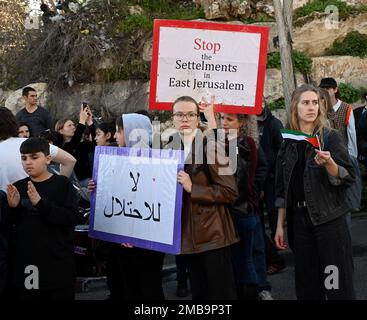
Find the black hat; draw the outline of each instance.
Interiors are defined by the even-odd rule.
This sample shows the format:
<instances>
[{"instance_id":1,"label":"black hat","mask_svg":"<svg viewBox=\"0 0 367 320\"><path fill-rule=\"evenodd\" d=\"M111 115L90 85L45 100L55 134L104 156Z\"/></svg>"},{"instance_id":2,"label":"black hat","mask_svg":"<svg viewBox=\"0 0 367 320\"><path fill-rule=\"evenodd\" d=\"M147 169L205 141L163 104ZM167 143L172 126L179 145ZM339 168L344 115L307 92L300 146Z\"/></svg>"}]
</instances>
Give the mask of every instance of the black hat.
<instances>
[{"instance_id":1,"label":"black hat","mask_svg":"<svg viewBox=\"0 0 367 320\"><path fill-rule=\"evenodd\" d=\"M328 77L326 78L322 78L320 83L319 86L321 88L336 88L338 86L336 80L334 78Z\"/></svg>"}]
</instances>

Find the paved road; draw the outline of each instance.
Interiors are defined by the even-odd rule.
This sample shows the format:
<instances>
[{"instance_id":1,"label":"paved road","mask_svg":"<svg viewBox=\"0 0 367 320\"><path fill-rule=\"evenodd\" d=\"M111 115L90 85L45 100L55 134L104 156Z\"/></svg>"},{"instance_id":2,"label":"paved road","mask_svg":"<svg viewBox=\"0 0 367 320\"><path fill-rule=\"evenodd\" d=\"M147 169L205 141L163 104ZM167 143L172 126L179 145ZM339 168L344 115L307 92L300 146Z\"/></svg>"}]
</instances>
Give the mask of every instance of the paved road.
<instances>
[{"instance_id":1,"label":"paved road","mask_svg":"<svg viewBox=\"0 0 367 320\"><path fill-rule=\"evenodd\" d=\"M352 222L352 236L354 260L355 272L355 280L354 278L357 299L362 300L367 300L367 214L358 214L353 217ZM290 251L284 251L283 254L287 263L287 267L279 273L268 277L273 287L272 293L275 300L295 300L294 273L293 257ZM174 272L173 257L168 255L165 262L164 288L166 299L171 300L179 299L175 296L176 285L176 277ZM106 299L108 295L108 291L104 280L100 281L94 281L90 283L89 292L80 292L76 295L77 300L102 300Z\"/></svg>"}]
</instances>

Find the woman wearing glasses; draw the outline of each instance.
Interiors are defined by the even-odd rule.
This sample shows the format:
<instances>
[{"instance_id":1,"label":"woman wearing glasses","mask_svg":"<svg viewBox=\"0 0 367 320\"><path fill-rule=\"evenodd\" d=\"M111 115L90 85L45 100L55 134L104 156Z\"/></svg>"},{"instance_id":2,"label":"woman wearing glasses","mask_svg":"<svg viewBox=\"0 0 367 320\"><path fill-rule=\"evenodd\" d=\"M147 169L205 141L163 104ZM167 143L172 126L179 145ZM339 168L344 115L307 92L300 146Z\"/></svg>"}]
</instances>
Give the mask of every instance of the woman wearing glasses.
<instances>
[{"instance_id":1,"label":"woman wearing glasses","mask_svg":"<svg viewBox=\"0 0 367 320\"><path fill-rule=\"evenodd\" d=\"M227 206L236 199L238 192L232 170L228 165L228 159L225 154L224 145L217 141L215 131L208 131L204 138L202 130L199 126L199 105L192 97L184 96L177 99L173 104L173 123L178 132L171 136L166 148L184 149L186 158L184 170L178 173L178 182L182 184L184 189L182 213L182 245L181 252L185 257L187 262L193 300L228 299L236 299L236 292L231 260L231 245L238 241L234 225Z\"/></svg>"}]
</instances>

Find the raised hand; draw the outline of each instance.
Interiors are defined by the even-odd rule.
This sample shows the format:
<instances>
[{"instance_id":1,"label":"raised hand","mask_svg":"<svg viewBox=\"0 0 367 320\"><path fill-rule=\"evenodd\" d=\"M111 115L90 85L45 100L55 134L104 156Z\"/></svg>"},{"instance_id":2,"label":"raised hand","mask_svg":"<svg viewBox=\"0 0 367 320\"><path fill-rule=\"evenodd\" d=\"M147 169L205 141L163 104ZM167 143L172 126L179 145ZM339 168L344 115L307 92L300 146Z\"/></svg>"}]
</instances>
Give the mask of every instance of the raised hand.
<instances>
[{"instance_id":1,"label":"raised hand","mask_svg":"<svg viewBox=\"0 0 367 320\"><path fill-rule=\"evenodd\" d=\"M17 189L14 185L10 184L7 187L7 199L9 206L9 207L14 208L18 206L20 201L20 195Z\"/></svg>"},{"instance_id":2,"label":"raised hand","mask_svg":"<svg viewBox=\"0 0 367 320\"><path fill-rule=\"evenodd\" d=\"M88 111L88 107L84 109L82 104L80 111L79 119L79 123L83 124L84 125L85 125L87 121L89 116Z\"/></svg>"},{"instance_id":3,"label":"raised hand","mask_svg":"<svg viewBox=\"0 0 367 320\"><path fill-rule=\"evenodd\" d=\"M35 187L31 181L28 182L28 186L27 193L29 198L33 206L36 206L37 204L41 199L41 198Z\"/></svg>"}]
</instances>

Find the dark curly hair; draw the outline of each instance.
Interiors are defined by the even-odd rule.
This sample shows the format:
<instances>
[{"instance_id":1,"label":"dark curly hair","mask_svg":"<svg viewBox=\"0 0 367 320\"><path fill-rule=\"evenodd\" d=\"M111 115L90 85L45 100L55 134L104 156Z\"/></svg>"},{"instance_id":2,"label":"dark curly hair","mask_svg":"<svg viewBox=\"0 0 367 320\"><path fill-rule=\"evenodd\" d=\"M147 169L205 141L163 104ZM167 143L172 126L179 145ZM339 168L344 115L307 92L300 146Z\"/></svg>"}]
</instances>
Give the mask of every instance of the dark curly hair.
<instances>
[{"instance_id":1,"label":"dark curly hair","mask_svg":"<svg viewBox=\"0 0 367 320\"><path fill-rule=\"evenodd\" d=\"M18 135L18 123L13 113L8 109L4 107L0 107L0 140L5 140L11 137L17 137Z\"/></svg>"}]
</instances>

